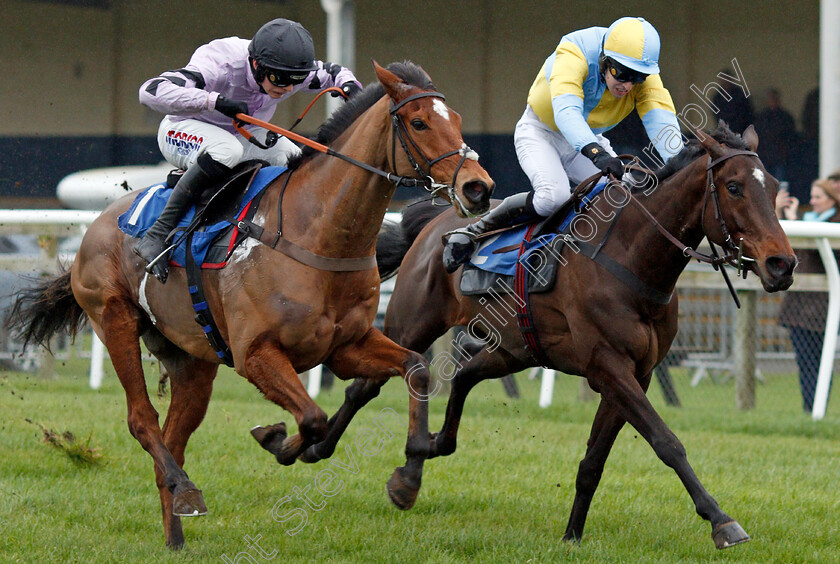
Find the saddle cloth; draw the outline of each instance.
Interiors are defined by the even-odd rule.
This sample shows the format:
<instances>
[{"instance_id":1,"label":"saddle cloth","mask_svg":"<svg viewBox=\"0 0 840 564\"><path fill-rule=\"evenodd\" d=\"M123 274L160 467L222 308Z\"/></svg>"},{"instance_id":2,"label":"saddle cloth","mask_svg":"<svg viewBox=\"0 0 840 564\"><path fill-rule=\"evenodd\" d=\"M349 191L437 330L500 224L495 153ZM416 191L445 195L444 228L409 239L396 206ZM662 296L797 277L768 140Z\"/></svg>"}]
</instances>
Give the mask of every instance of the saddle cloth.
<instances>
[{"instance_id":1,"label":"saddle cloth","mask_svg":"<svg viewBox=\"0 0 840 564\"><path fill-rule=\"evenodd\" d=\"M206 269L221 269L227 264L227 260L236 243L236 234L235 225L225 218L214 223L199 228L193 235L192 248L195 263ZM164 208L173 190L167 183L161 183L149 187L141 191L127 211L118 218L118 225L121 231L133 237L141 238L153 224ZM231 210L229 215L238 219L246 215L254 198L275 179L287 170L286 167L267 166L260 168L240 199L237 209ZM186 248L185 237L172 253L171 262L178 266L184 266L186 262ZM197 212L197 207L192 206L176 228L176 241L179 237L178 230L185 228L191 223Z\"/></svg>"},{"instance_id":2,"label":"saddle cloth","mask_svg":"<svg viewBox=\"0 0 840 564\"><path fill-rule=\"evenodd\" d=\"M522 225L502 232L489 238L481 244L472 257L469 263L464 266L460 286L461 292L466 295L484 294L500 280L512 287L517 263L522 262L532 274L529 278L529 292L536 293L547 292L553 288L558 262L554 254L559 254L564 242L554 241L558 236L567 232L573 220L580 213L572 206L567 210L561 210L561 217L553 216L541 221L545 224L556 224L557 228L544 233L544 225L540 226L534 231L541 234L534 236L531 241L524 242L525 234L531 224ZM582 200L584 204L595 198L606 186L606 181L601 181ZM535 251L543 248L551 243L553 252L539 253L539 261L533 260ZM524 245L521 255L519 248Z\"/></svg>"}]
</instances>

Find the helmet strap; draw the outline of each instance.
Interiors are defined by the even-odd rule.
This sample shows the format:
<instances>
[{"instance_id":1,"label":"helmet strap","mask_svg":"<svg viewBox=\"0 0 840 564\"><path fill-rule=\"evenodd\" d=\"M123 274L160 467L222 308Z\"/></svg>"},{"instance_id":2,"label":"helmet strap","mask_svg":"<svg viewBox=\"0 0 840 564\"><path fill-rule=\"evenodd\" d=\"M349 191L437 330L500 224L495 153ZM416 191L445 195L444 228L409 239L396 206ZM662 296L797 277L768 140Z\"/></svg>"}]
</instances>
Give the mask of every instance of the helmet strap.
<instances>
[{"instance_id":1,"label":"helmet strap","mask_svg":"<svg viewBox=\"0 0 840 564\"><path fill-rule=\"evenodd\" d=\"M265 68L257 61L253 57L249 56L248 59L250 68L261 93L265 94L266 93L262 85L262 83L266 76Z\"/></svg>"}]
</instances>

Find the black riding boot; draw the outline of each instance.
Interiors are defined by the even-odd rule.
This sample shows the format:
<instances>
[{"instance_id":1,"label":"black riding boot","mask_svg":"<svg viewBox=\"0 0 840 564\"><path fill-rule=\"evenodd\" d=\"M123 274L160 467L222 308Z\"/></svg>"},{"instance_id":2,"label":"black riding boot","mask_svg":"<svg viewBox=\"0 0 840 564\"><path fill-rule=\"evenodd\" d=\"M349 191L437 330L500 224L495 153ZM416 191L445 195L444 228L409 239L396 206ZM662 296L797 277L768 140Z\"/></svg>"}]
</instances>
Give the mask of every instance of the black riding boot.
<instances>
[{"instance_id":1,"label":"black riding boot","mask_svg":"<svg viewBox=\"0 0 840 564\"><path fill-rule=\"evenodd\" d=\"M476 237L484 233L518 224L525 223L540 216L535 211L532 204L533 192L523 192L506 198L496 207L477 221L464 227L446 234L443 238L444 247L443 260L447 272L452 273L460 266L468 262L477 247Z\"/></svg>"},{"instance_id":2,"label":"black riding boot","mask_svg":"<svg viewBox=\"0 0 840 564\"><path fill-rule=\"evenodd\" d=\"M222 165L214 160L207 154L203 154L179 179L166 205L155 223L133 247L133 251L147 263L145 270L153 275L162 283L166 283L169 267L169 254L162 256L168 245L166 239L186 213L191 205L196 202L204 191L229 170L226 166Z\"/></svg>"}]
</instances>

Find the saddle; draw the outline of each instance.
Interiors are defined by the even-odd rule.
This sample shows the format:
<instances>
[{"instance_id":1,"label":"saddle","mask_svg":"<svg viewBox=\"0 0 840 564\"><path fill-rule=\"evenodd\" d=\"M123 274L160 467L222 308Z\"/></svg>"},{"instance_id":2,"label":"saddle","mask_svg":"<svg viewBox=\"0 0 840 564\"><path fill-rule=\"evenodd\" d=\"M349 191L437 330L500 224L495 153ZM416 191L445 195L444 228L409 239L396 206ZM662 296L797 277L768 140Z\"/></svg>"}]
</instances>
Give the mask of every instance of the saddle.
<instances>
[{"instance_id":1,"label":"saddle","mask_svg":"<svg viewBox=\"0 0 840 564\"><path fill-rule=\"evenodd\" d=\"M229 177L220 181L217 186L206 191L198 203L190 209L170 236L176 245L172 255L171 262L186 269L188 288L196 315L195 320L202 328L211 346L221 361L230 366L234 366L231 351L218 329L207 303L200 272L202 268L219 269L226 265L234 250L249 237L259 238L263 229L252 222L266 187L288 169L284 167L269 166L263 161L247 161L234 168ZM166 183L150 186L138 195L128 210L118 218L119 228L128 235L139 238L152 226L165 205L179 176L170 173Z\"/></svg>"},{"instance_id":2,"label":"saddle","mask_svg":"<svg viewBox=\"0 0 840 564\"><path fill-rule=\"evenodd\" d=\"M459 290L465 295L485 295L495 286L504 284L512 288L518 265L528 271L528 293L544 293L553 289L562 250L566 243L574 239L570 234L572 222L583 210L585 204L595 199L606 187L606 181L595 183L583 183L578 187L570 200L550 216L538 222L516 226L490 233L488 238L483 240L471 259L463 268Z\"/></svg>"},{"instance_id":3,"label":"saddle","mask_svg":"<svg viewBox=\"0 0 840 564\"><path fill-rule=\"evenodd\" d=\"M286 171L286 167L274 167L263 161L245 161L234 168L230 175L205 192L199 202L188 211L170 236L171 241L178 243L172 254L171 263L185 268L187 261L187 235L191 234L190 252L201 269L220 269L226 265L232 253L249 235L241 228L250 224L264 189L272 181ZM169 175L166 182L150 186L140 192L128 210L119 217L118 226L126 234L139 238L150 228L163 209L180 174L176 172Z\"/></svg>"}]
</instances>

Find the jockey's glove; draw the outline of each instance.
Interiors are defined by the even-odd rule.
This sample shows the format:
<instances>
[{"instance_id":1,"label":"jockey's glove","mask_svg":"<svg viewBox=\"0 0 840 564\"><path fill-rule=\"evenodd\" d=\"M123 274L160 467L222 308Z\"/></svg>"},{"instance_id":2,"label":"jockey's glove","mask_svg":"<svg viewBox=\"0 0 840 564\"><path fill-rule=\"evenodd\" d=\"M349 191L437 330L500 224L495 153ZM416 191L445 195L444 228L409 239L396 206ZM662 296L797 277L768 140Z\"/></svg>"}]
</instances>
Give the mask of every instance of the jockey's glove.
<instances>
[{"instance_id":1,"label":"jockey's glove","mask_svg":"<svg viewBox=\"0 0 840 564\"><path fill-rule=\"evenodd\" d=\"M215 105L215 110L233 119L236 119L236 115L240 113L248 115L248 107L245 102L230 100L220 95L217 99Z\"/></svg>"},{"instance_id":2,"label":"jockey's glove","mask_svg":"<svg viewBox=\"0 0 840 564\"><path fill-rule=\"evenodd\" d=\"M363 90L354 82L347 82L339 87L344 94L345 101L352 98ZM338 97L340 95L334 91L330 94L334 97Z\"/></svg>"},{"instance_id":3,"label":"jockey's glove","mask_svg":"<svg viewBox=\"0 0 840 564\"><path fill-rule=\"evenodd\" d=\"M616 178L621 180L624 170L622 162L617 158L613 156L607 151L596 141L585 146L581 149L581 153L588 158L605 174L611 174Z\"/></svg>"}]
</instances>

